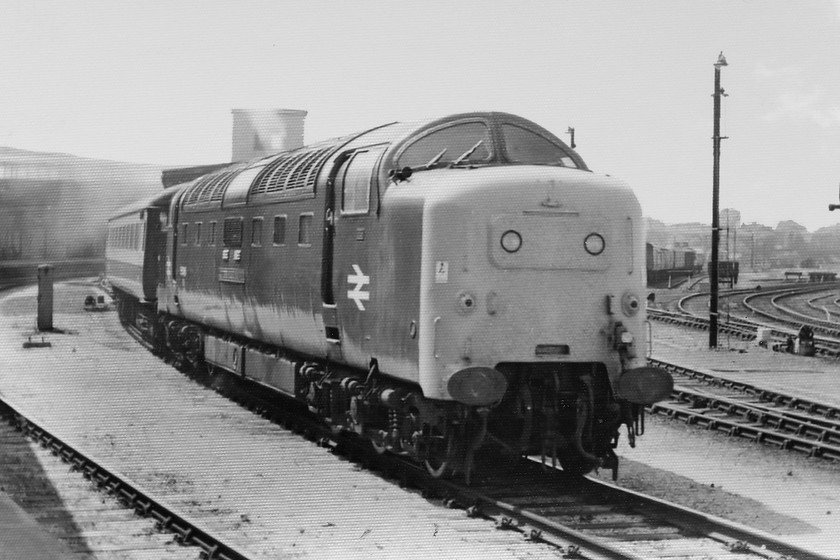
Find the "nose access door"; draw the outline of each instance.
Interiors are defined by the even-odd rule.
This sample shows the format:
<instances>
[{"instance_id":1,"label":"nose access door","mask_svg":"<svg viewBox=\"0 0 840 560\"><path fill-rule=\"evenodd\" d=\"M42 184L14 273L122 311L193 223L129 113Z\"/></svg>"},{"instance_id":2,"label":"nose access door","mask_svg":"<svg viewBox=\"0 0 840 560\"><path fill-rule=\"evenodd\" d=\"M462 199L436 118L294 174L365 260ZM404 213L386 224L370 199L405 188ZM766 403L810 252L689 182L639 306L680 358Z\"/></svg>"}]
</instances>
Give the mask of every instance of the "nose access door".
<instances>
[{"instance_id":1,"label":"nose access door","mask_svg":"<svg viewBox=\"0 0 840 560\"><path fill-rule=\"evenodd\" d=\"M323 290L325 328L328 340L338 342L345 336L360 340L365 331L365 324L372 311L371 293L375 288L375 277L369 254L376 172L384 147L373 147L355 150L341 155L337 161L330 179L331 192L327 195L325 252L324 261L325 265Z\"/></svg>"}]
</instances>

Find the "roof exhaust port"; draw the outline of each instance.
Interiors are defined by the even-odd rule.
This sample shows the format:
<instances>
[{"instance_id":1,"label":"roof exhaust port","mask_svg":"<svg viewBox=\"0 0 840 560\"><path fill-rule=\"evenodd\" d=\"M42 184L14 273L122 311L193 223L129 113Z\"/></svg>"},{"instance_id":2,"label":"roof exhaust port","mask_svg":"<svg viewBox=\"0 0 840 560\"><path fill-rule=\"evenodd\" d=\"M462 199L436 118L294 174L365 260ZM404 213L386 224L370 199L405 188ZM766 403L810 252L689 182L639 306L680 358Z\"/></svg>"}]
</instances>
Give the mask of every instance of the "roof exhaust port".
<instances>
[{"instance_id":1,"label":"roof exhaust port","mask_svg":"<svg viewBox=\"0 0 840 560\"><path fill-rule=\"evenodd\" d=\"M233 120L232 141L232 162L248 161L285 151L293 150L303 146L304 120L308 111L288 109L232 109Z\"/></svg>"}]
</instances>

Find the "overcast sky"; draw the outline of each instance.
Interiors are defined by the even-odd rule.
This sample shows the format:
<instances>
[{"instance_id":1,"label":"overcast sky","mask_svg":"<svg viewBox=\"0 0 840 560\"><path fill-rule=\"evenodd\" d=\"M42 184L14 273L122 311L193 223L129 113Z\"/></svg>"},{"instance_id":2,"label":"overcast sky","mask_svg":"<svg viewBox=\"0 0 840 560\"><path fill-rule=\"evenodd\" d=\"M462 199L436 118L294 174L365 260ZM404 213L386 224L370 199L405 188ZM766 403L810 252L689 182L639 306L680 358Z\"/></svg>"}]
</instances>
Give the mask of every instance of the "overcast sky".
<instances>
[{"instance_id":1,"label":"overcast sky","mask_svg":"<svg viewBox=\"0 0 840 560\"><path fill-rule=\"evenodd\" d=\"M500 110L528 117L568 141L567 127L575 127L577 150L594 171L624 178L636 189L646 215L670 223L711 220L713 64L722 50L730 64L721 73L725 90L721 168L721 208L737 207L745 221L775 226L779 220L793 219L812 230L840 222L840 212L828 213L826 204L837 201L840 182L840 1L528 1L202 2L32 2L0 0L0 145L33 150L66 152L81 156L179 166L228 161L231 155L231 108L284 108L308 110L305 139L308 143L394 121L416 120L471 110Z\"/></svg>"}]
</instances>

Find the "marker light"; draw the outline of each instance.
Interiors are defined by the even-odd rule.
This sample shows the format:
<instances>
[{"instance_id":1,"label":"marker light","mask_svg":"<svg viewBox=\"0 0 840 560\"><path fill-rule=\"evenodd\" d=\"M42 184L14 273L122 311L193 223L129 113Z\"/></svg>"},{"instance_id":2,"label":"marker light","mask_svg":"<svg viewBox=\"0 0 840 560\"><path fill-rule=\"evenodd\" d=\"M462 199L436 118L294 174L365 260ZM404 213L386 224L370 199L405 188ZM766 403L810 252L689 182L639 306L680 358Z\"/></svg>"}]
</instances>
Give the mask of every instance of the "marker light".
<instances>
[{"instance_id":1,"label":"marker light","mask_svg":"<svg viewBox=\"0 0 840 560\"><path fill-rule=\"evenodd\" d=\"M522 244L522 239L520 234L513 230L507 230L501 237L501 245L504 250L509 253L513 253L519 250Z\"/></svg>"},{"instance_id":2,"label":"marker light","mask_svg":"<svg viewBox=\"0 0 840 560\"><path fill-rule=\"evenodd\" d=\"M602 253L605 247L605 239L599 234L595 233L591 233L584 239L584 249L591 255L596 256Z\"/></svg>"},{"instance_id":3,"label":"marker light","mask_svg":"<svg viewBox=\"0 0 840 560\"><path fill-rule=\"evenodd\" d=\"M627 292L623 295L622 300L622 308L625 315L629 317L636 315L641 307L641 303L639 298L635 294Z\"/></svg>"}]
</instances>

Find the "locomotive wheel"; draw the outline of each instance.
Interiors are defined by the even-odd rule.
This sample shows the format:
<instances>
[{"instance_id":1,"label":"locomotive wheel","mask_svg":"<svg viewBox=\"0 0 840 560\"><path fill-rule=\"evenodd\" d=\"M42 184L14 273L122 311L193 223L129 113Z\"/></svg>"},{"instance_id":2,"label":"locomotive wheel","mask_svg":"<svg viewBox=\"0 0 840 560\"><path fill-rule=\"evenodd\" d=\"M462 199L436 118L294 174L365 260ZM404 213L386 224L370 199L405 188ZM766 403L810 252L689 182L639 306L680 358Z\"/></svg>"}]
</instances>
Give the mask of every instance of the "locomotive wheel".
<instances>
[{"instance_id":1,"label":"locomotive wheel","mask_svg":"<svg viewBox=\"0 0 840 560\"><path fill-rule=\"evenodd\" d=\"M377 434L369 438L370 445L377 455L381 455L387 452L387 444L384 437L382 437L381 441L377 439Z\"/></svg>"},{"instance_id":2,"label":"locomotive wheel","mask_svg":"<svg viewBox=\"0 0 840 560\"><path fill-rule=\"evenodd\" d=\"M428 447L425 462L425 466L429 474L434 478L443 478L454 468L457 445L454 426L448 424L442 437L432 436Z\"/></svg>"},{"instance_id":3,"label":"locomotive wheel","mask_svg":"<svg viewBox=\"0 0 840 560\"><path fill-rule=\"evenodd\" d=\"M586 451L583 447L583 433L587 424L591 419L591 411L588 403L584 398L579 398L577 403L576 426L572 444L565 448L558 458L561 466L564 471L574 476L582 476L590 472L597 466L599 462L598 458Z\"/></svg>"},{"instance_id":4,"label":"locomotive wheel","mask_svg":"<svg viewBox=\"0 0 840 560\"><path fill-rule=\"evenodd\" d=\"M497 418L489 422L487 436L500 447L500 452L510 459L515 459L526 453L529 448L533 430L534 410L531 389L527 383L521 383L517 389L510 392L510 396L503 400L497 409Z\"/></svg>"}]
</instances>

